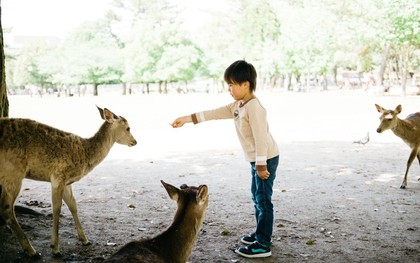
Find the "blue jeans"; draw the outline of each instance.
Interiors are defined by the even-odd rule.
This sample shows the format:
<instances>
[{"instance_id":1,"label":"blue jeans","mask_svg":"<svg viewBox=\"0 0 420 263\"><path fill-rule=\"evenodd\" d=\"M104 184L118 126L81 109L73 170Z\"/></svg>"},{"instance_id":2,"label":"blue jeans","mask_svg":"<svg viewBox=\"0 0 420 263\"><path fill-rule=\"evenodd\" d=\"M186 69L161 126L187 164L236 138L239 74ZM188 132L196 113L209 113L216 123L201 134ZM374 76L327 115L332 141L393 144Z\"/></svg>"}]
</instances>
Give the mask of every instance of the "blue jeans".
<instances>
[{"instance_id":1,"label":"blue jeans","mask_svg":"<svg viewBox=\"0 0 420 263\"><path fill-rule=\"evenodd\" d=\"M256 222L256 228L255 232L251 234L260 244L267 246L271 246L271 241L273 229L274 217L274 212L273 205L271 200L273 192L273 186L279 161L279 155L268 160L267 161L267 169L270 174L269 178L265 180L260 179L255 168L255 162L251 162L251 170L252 180L251 187L252 199L254 203L255 214Z\"/></svg>"}]
</instances>

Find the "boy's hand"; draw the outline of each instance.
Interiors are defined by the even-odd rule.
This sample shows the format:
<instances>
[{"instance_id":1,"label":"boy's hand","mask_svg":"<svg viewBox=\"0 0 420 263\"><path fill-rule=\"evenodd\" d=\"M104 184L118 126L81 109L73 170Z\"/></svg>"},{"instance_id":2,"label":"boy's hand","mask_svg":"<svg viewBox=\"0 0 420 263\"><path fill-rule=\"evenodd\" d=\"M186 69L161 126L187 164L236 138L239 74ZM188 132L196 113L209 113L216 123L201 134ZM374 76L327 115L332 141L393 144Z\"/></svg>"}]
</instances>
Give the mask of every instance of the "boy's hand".
<instances>
[{"instance_id":1,"label":"boy's hand","mask_svg":"<svg viewBox=\"0 0 420 263\"><path fill-rule=\"evenodd\" d=\"M182 127L185 123L190 122L192 122L191 116L183 116L178 118L174 121L174 122L170 124L173 128L178 128Z\"/></svg>"},{"instance_id":2,"label":"boy's hand","mask_svg":"<svg viewBox=\"0 0 420 263\"><path fill-rule=\"evenodd\" d=\"M268 171L269 170L260 170L262 171L257 171L257 173L260 179L265 180L269 178L270 174Z\"/></svg>"}]
</instances>

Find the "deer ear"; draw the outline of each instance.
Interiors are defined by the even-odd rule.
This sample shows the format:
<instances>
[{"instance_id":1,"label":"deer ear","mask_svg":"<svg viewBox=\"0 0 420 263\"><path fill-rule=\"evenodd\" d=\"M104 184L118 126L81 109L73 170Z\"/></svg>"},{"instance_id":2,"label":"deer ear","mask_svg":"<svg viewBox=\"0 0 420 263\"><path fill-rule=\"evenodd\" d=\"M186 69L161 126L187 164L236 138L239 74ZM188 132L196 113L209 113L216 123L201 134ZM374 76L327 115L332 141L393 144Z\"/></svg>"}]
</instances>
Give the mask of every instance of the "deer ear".
<instances>
[{"instance_id":1,"label":"deer ear","mask_svg":"<svg viewBox=\"0 0 420 263\"><path fill-rule=\"evenodd\" d=\"M119 117L115 114L106 108L104 108L103 113L103 114L102 118L106 121L110 123L113 123L114 121L119 119Z\"/></svg>"},{"instance_id":2,"label":"deer ear","mask_svg":"<svg viewBox=\"0 0 420 263\"><path fill-rule=\"evenodd\" d=\"M104 116L103 109L102 109L96 105L96 106L99 111L101 118L105 120Z\"/></svg>"},{"instance_id":3,"label":"deer ear","mask_svg":"<svg viewBox=\"0 0 420 263\"><path fill-rule=\"evenodd\" d=\"M398 114L401 113L402 109L402 107L403 106L399 105L395 108L395 110Z\"/></svg>"},{"instance_id":4,"label":"deer ear","mask_svg":"<svg viewBox=\"0 0 420 263\"><path fill-rule=\"evenodd\" d=\"M375 104L375 105L375 106L378 112L381 113L385 110L380 106L381 105Z\"/></svg>"},{"instance_id":5,"label":"deer ear","mask_svg":"<svg viewBox=\"0 0 420 263\"><path fill-rule=\"evenodd\" d=\"M207 199L208 195L208 187L205 185L201 185L199 188L196 198L196 199L199 204L203 204Z\"/></svg>"},{"instance_id":6,"label":"deer ear","mask_svg":"<svg viewBox=\"0 0 420 263\"><path fill-rule=\"evenodd\" d=\"M165 188L170 198L175 201L178 201L179 197L179 189L172 185L165 183L162 179L161 182Z\"/></svg>"}]
</instances>

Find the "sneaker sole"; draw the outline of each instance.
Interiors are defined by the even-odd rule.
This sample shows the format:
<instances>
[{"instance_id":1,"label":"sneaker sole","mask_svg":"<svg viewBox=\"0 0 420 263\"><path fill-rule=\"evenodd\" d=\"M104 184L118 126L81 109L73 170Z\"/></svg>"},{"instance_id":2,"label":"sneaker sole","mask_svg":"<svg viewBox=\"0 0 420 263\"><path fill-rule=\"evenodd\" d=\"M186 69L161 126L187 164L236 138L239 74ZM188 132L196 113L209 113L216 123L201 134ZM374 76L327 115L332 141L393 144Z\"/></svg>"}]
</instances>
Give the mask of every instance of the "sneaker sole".
<instances>
[{"instance_id":1,"label":"sneaker sole","mask_svg":"<svg viewBox=\"0 0 420 263\"><path fill-rule=\"evenodd\" d=\"M240 239L241 243L248 245L254 244L253 243L257 240L255 240L252 242L251 242L241 239L241 241ZM271 241L272 243L272 240Z\"/></svg>"},{"instance_id":2,"label":"sneaker sole","mask_svg":"<svg viewBox=\"0 0 420 263\"><path fill-rule=\"evenodd\" d=\"M246 254L241 252L237 249L236 248L235 253L236 253L244 257L249 258L261 258L270 257L272 255L271 252L271 251L265 253L251 254Z\"/></svg>"},{"instance_id":3,"label":"sneaker sole","mask_svg":"<svg viewBox=\"0 0 420 263\"><path fill-rule=\"evenodd\" d=\"M241 239L241 243L248 245L250 245L254 243L255 242L251 242Z\"/></svg>"}]
</instances>

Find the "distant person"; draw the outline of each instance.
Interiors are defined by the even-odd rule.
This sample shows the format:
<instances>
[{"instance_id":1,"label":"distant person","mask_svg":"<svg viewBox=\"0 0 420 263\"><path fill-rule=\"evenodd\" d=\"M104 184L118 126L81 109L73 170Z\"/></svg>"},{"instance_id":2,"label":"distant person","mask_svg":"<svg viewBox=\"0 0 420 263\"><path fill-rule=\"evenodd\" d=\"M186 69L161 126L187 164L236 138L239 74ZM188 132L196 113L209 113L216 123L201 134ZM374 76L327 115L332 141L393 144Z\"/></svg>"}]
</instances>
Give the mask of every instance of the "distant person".
<instances>
[{"instance_id":1,"label":"distant person","mask_svg":"<svg viewBox=\"0 0 420 263\"><path fill-rule=\"evenodd\" d=\"M271 200L273 191L273 186L279 161L279 155L278 146L269 131L267 120L266 111L254 94L256 87L256 82L257 74L253 65L243 60L238 60L232 64L225 70L224 79L228 85L230 93L235 101L225 106L211 110L201 112L177 118L171 125L175 128L181 127L186 123L192 122L195 124L206 121L224 119L233 119L235 124L238 137L244 151L247 161L249 161L251 166L251 192L255 210L256 228L254 232L241 238L241 242L247 245L236 249L235 252L240 255L249 258L258 258L271 256L271 251L270 249L273 229L274 215L273 205Z\"/></svg>"}]
</instances>

